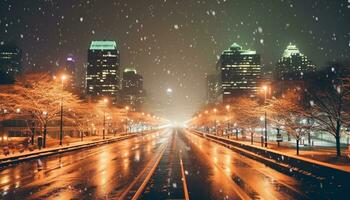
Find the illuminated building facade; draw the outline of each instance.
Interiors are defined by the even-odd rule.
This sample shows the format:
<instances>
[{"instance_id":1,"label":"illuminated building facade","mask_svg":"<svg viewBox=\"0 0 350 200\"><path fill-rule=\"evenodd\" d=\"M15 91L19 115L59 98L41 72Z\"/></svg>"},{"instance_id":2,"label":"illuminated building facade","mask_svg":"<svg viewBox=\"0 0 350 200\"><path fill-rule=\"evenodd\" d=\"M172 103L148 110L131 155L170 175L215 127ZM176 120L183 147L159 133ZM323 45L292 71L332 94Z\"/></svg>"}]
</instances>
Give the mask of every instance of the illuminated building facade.
<instances>
[{"instance_id":1,"label":"illuminated building facade","mask_svg":"<svg viewBox=\"0 0 350 200\"><path fill-rule=\"evenodd\" d=\"M77 74L76 61L75 57L71 54L70 54L66 57L65 64L61 67L63 68L60 73L61 73L67 76L67 81L65 84L65 88L72 92L77 92L75 91L79 90L77 80Z\"/></svg>"},{"instance_id":2,"label":"illuminated building facade","mask_svg":"<svg viewBox=\"0 0 350 200\"><path fill-rule=\"evenodd\" d=\"M219 74L210 74L209 76L208 74L206 78L207 82L207 104L212 104L217 102L220 98L220 87Z\"/></svg>"},{"instance_id":3,"label":"illuminated building facade","mask_svg":"<svg viewBox=\"0 0 350 200\"><path fill-rule=\"evenodd\" d=\"M143 77L141 75L137 74L137 70L128 68L124 70L123 74L122 87L121 96L123 105L128 106L133 110L137 111L141 110L144 99L143 81Z\"/></svg>"},{"instance_id":4,"label":"illuminated building facade","mask_svg":"<svg viewBox=\"0 0 350 200\"><path fill-rule=\"evenodd\" d=\"M86 72L86 93L89 98L94 101L98 101L103 97L109 97L115 105L118 100L118 93L120 90L120 70L119 72L120 64L120 56L118 48L117 50L117 45L115 41L92 41L92 42L88 51L88 62Z\"/></svg>"},{"instance_id":5,"label":"illuminated building facade","mask_svg":"<svg viewBox=\"0 0 350 200\"><path fill-rule=\"evenodd\" d=\"M227 50L223 51L217 64L218 68L220 72L220 82L222 97L224 102L227 102L234 98L238 96L248 96L252 97L256 95L257 91L258 91L261 78L261 74L260 55L256 53L256 51L247 50L243 50L241 46L235 43Z\"/></svg>"},{"instance_id":6,"label":"illuminated building facade","mask_svg":"<svg viewBox=\"0 0 350 200\"><path fill-rule=\"evenodd\" d=\"M21 63L21 50L15 45L0 45L0 84L9 84L14 83L14 78L22 72Z\"/></svg>"},{"instance_id":7,"label":"illuminated building facade","mask_svg":"<svg viewBox=\"0 0 350 200\"><path fill-rule=\"evenodd\" d=\"M310 60L308 60L307 56L303 55L296 46L296 45L289 44L285 50L282 57L278 62L275 68L275 72L274 73L275 80L303 80L305 74L311 72L315 72L317 67L313 64L312 64Z\"/></svg>"}]
</instances>

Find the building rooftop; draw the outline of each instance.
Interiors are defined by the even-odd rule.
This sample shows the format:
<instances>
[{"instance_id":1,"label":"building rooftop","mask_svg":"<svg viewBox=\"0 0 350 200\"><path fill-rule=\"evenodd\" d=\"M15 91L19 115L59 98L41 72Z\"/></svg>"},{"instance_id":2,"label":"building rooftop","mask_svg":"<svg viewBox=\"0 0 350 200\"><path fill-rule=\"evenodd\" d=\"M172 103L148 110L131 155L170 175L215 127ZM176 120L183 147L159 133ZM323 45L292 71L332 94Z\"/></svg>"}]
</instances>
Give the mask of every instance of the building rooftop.
<instances>
[{"instance_id":1,"label":"building rooftop","mask_svg":"<svg viewBox=\"0 0 350 200\"><path fill-rule=\"evenodd\" d=\"M130 72L134 72L136 75L137 73L136 69L132 68L127 68L125 69L124 70L125 73Z\"/></svg>"},{"instance_id":2,"label":"building rooftop","mask_svg":"<svg viewBox=\"0 0 350 200\"><path fill-rule=\"evenodd\" d=\"M223 51L223 53L229 53L238 52L242 55L255 55L256 53L256 51L254 51L247 49L249 50L244 50L239 44L235 43L233 43L230 47L229 49Z\"/></svg>"},{"instance_id":3,"label":"building rooftop","mask_svg":"<svg viewBox=\"0 0 350 200\"><path fill-rule=\"evenodd\" d=\"M115 50L117 49L117 45L115 41L92 41L89 49L92 50Z\"/></svg>"},{"instance_id":4,"label":"building rooftop","mask_svg":"<svg viewBox=\"0 0 350 200\"><path fill-rule=\"evenodd\" d=\"M297 45L293 45L291 42L284 51L283 56L284 57L291 57L291 55L299 54L302 55L300 52L300 50L295 46Z\"/></svg>"}]
</instances>

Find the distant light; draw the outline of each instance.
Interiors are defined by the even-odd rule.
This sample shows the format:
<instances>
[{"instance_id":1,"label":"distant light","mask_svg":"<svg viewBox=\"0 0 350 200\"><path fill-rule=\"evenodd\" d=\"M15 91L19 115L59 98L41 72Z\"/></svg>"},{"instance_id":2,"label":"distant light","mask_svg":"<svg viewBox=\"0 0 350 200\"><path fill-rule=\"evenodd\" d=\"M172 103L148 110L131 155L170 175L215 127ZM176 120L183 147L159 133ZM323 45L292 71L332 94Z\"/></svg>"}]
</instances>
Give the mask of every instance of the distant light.
<instances>
[{"instance_id":1,"label":"distant light","mask_svg":"<svg viewBox=\"0 0 350 200\"><path fill-rule=\"evenodd\" d=\"M173 92L172 88L167 88L166 92L169 94Z\"/></svg>"},{"instance_id":2,"label":"distant light","mask_svg":"<svg viewBox=\"0 0 350 200\"><path fill-rule=\"evenodd\" d=\"M71 57L67 57L67 61L71 62L75 62L75 60Z\"/></svg>"}]
</instances>

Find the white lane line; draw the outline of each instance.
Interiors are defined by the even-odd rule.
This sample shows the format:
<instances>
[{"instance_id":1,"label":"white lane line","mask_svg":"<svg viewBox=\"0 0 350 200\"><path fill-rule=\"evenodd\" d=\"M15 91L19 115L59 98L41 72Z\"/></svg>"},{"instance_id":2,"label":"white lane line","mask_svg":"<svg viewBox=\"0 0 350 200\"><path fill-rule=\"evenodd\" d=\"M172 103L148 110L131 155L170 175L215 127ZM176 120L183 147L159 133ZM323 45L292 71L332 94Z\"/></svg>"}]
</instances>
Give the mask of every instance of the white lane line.
<instances>
[{"instance_id":1,"label":"white lane line","mask_svg":"<svg viewBox=\"0 0 350 200\"><path fill-rule=\"evenodd\" d=\"M162 158L166 148L167 148L167 145L165 145L165 146L162 150L160 154L152 168L144 180L141 185L136 192L132 198L132 200L136 200L140 197L147 185L150 179L154 173L161 159Z\"/></svg>"},{"instance_id":2,"label":"white lane line","mask_svg":"<svg viewBox=\"0 0 350 200\"><path fill-rule=\"evenodd\" d=\"M238 185L232 179L232 177L227 174L219 165L214 162L213 161L206 153L202 152L201 152L208 161L210 161L214 168L215 166L217 169L218 170L225 175L225 176L232 184L232 186L236 193L240 198L244 200L249 200L253 198L250 198L248 194ZM187 131L186 130L184 135L189 139L191 143L195 145L195 143L189 138L189 134L191 134ZM198 135L197 137L199 137ZM261 199L263 199L262 197Z\"/></svg>"},{"instance_id":3,"label":"white lane line","mask_svg":"<svg viewBox=\"0 0 350 200\"><path fill-rule=\"evenodd\" d=\"M154 159L151 159L147 164L143 170L138 174L132 182L124 191L118 199L125 199L130 191L134 186L146 172L149 167L151 166L154 161ZM141 185L142 186L144 183L146 181L146 184L153 173L156 167L157 166L158 166L160 159L162 156L167 146L167 144L162 146L164 146L164 147L158 155L158 157L149 174L148 174L146 178ZM135 199L137 193L140 189L142 187L140 187L135 194L132 199ZM146 180L147 178L149 176L150 176L147 181ZM142 190L141 191L142 193Z\"/></svg>"},{"instance_id":4,"label":"white lane line","mask_svg":"<svg viewBox=\"0 0 350 200\"><path fill-rule=\"evenodd\" d=\"M187 185L185 174L184 169L183 162L181 156L180 157L180 161L181 169L182 179L184 192L185 196L185 200L189 200L189 195Z\"/></svg>"}]
</instances>

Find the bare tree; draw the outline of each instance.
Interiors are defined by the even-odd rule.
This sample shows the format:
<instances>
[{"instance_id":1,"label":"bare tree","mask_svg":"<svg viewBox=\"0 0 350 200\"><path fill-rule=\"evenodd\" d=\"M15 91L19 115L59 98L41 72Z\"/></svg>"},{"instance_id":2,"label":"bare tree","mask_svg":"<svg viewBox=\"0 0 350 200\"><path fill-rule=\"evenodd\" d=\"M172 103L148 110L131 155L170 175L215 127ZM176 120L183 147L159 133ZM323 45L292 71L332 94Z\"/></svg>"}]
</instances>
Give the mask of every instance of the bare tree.
<instances>
[{"instance_id":1,"label":"bare tree","mask_svg":"<svg viewBox=\"0 0 350 200\"><path fill-rule=\"evenodd\" d=\"M240 130L250 133L251 141L252 145L254 141L255 128L261 126L260 116L264 114L263 109L256 100L249 98L240 98L233 102L232 111L236 116L237 126L242 128Z\"/></svg>"},{"instance_id":2,"label":"bare tree","mask_svg":"<svg viewBox=\"0 0 350 200\"><path fill-rule=\"evenodd\" d=\"M313 127L313 123L308 122L308 117L309 117L307 108L303 106L303 99L300 91L296 90L290 90L286 94L279 98L274 98L270 100L270 106L268 107L270 115L270 120L274 123L276 127L281 128L296 139L296 147L297 155L299 155L299 147L300 141L304 135L308 134Z\"/></svg>"},{"instance_id":3,"label":"bare tree","mask_svg":"<svg viewBox=\"0 0 350 200\"><path fill-rule=\"evenodd\" d=\"M80 106L80 101L78 97L69 92L67 92L57 80L53 79L50 75L42 73L36 73L34 74L28 74L18 78L14 85L7 87L0 95L0 102L11 102L4 106L6 106L13 110L20 110L21 116L30 116L31 119L26 118L32 123L27 123L32 133L31 140L33 145L34 142L35 128L40 126L44 134L44 148L46 144L47 125L49 121L58 119L61 104L65 105L65 117L66 119L70 117L68 113L73 111ZM13 115L14 118L19 116Z\"/></svg>"},{"instance_id":4,"label":"bare tree","mask_svg":"<svg viewBox=\"0 0 350 200\"><path fill-rule=\"evenodd\" d=\"M336 145L336 154L339 158L341 155L340 143L341 137L341 131L344 126L349 124L350 120L350 77L350 69L345 63L332 63L330 67L320 72L315 76L309 79L309 87L305 90L306 94L310 101L310 104L312 108L309 114L311 118L315 120L317 130L327 132L335 137Z\"/></svg>"}]
</instances>

